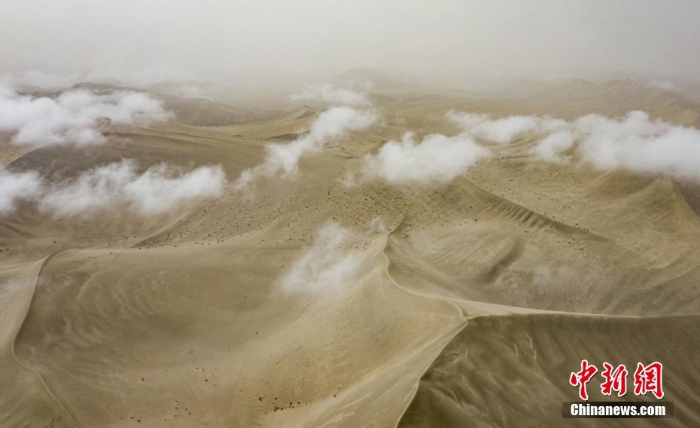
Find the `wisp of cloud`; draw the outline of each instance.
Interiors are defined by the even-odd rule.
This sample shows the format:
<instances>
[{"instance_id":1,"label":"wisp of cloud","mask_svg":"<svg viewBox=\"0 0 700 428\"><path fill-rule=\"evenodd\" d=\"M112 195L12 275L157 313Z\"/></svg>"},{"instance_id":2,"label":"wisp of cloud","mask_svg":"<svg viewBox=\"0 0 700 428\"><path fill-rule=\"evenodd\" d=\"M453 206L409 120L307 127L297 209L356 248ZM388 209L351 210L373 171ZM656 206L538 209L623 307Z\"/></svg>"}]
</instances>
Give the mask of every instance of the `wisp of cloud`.
<instances>
[{"instance_id":1,"label":"wisp of cloud","mask_svg":"<svg viewBox=\"0 0 700 428\"><path fill-rule=\"evenodd\" d=\"M98 121L104 117L124 124L146 123L151 120L167 120L173 116L163 108L161 102L143 93L120 91L104 94L98 94L88 90L73 90L62 93L55 98L20 95L6 85L0 91L0 131L13 133L12 142L16 144L32 144L40 146L52 144L72 144L81 145L102 143L106 141L97 125Z\"/></svg>"},{"instance_id":2,"label":"wisp of cloud","mask_svg":"<svg viewBox=\"0 0 700 428\"><path fill-rule=\"evenodd\" d=\"M531 151L532 154L544 160L554 163L564 164L571 159L563 154L573 146L577 137L574 132L565 130L556 132L547 136L536 145Z\"/></svg>"},{"instance_id":3,"label":"wisp of cloud","mask_svg":"<svg viewBox=\"0 0 700 428\"><path fill-rule=\"evenodd\" d=\"M40 195L42 187L42 180L37 172L23 172L17 173L8 171L5 169L0 169L0 215L4 215L14 211L16 207L16 203L21 200L31 200Z\"/></svg>"},{"instance_id":4,"label":"wisp of cloud","mask_svg":"<svg viewBox=\"0 0 700 428\"><path fill-rule=\"evenodd\" d=\"M143 215L156 215L170 212L189 200L216 197L222 194L226 184L225 174L220 166L204 166L188 171L163 164L153 166L141 174L137 173L135 162L130 159L94 168L65 183L56 184L47 189L39 202L40 210L51 213L57 217L67 217L120 206L125 206L135 213Z\"/></svg>"},{"instance_id":5,"label":"wisp of cloud","mask_svg":"<svg viewBox=\"0 0 700 428\"><path fill-rule=\"evenodd\" d=\"M369 110L361 110L346 106L331 108L322 112L312 125L310 131L289 144L270 144L266 146L266 157L262 164L243 172L237 181L236 189L246 189L253 180L262 177L270 178L279 175L284 179L297 173L299 160L308 153L319 150L329 142L344 136L349 132L368 128L377 121L378 117L376 112Z\"/></svg>"},{"instance_id":6,"label":"wisp of cloud","mask_svg":"<svg viewBox=\"0 0 700 428\"><path fill-rule=\"evenodd\" d=\"M501 119L491 120L487 115L467 114L459 114L452 112L448 112L448 118L461 126L464 132L482 141L491 143L502 144L510 143L515 138L526 133L531 132L538 127L538 122L536 118L529 116L513 116Z\"/></svg>"},{"instance_id":7,"label":"wisp of cloud","mask_svg":"<svg viewBox=\"0 0 700 428\"><path fill-rule=\"evenodd\" d=\"M356 251L344 251L342 246L352 239L352 232L333 221L324 225L318 232L317 236L312 245L305 249L304 253L278 281L278 286L284 294L338 295L342 293L361 270L362 260L360 253Z\"/></svg>"}]
</instances>

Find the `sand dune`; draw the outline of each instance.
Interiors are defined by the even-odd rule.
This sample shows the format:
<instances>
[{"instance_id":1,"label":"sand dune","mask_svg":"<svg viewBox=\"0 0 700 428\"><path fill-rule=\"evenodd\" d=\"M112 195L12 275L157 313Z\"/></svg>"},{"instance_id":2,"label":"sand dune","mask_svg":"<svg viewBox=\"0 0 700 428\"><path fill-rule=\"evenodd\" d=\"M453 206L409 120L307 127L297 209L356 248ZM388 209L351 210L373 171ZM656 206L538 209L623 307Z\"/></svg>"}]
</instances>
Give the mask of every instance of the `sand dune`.
<instances>
[{"instance_id":1,"label":"sand dune","mask_svg":"<svg viewBox=\"0 0 700 428\"><path fill-rule=\"evenodd\" d=\"M695 426L700 423L694 389L700 380L696 364L699 355L695 344L700 320L697 316L666 318L619 318L554 315L511 315L473 318L461 333L451 341L421 380L417 394L398 426L405 427L468 426L482 427L501 426L537 427L542 426L601 426L601 420L564 420L551 409L561 408L562 401L578 401L577 390L561 382L572 371L566 362L589 358L612 360L633 367L639 361L672 361L675 367L664 380L668 394L663 399L674 402L674 419L658 420L613 419L604 421L606 426ZM590 383L591 401L604 401L608 398L600 394L599 381Z\"/></svg>"},{"instance_id":2,"label":"sand dune","mask_svg":"<svg viewBox=\"0 0 700 428\"><path fill-rule=\"evenodd\" d=\"M188 202L169 213L142 217L119 207L78 217L56 218L28 200L0 219L0 354L5 369L0 375L0 426L55 427L303 427L600 426L595 420L562 420L561 402L577 399L567 377L583 359L629 364L653 359L664 362L667 395L677 410L673 420L612 420L611 426L700 426L699 330L700 322L700 225L697 182L624 170L600 171L588 165L547 163L531 154L538 137L522 137L510 144L488 146L493 154L447 184L403 187L372 179L347 188L342 179L361 170L364 157L407 131L452 135L460 131L444 115L451 110L506 116L512 114L547 114L570 120L591 112L614 116L642 109L673 124L699 126L700 106L677 95L625 82L603 84L558 81L527 88L512 97L475 98L422 95L375 94L372 99L385 121L335 140L301 159L296 177L262 177L250 193L229 186L221 197ZM261 111L172 97L165 102L179 120L138 125L109 124L107 144L86 147L54 146L19 148L0 142L2 161L10 171L36 170L52 180L74 177L92 167L130 158L144 171L161 162L185 168L220 164L230 182L265 159L265 144L293 141L312 127L321 110L305 106L292 111ZM354 238L337 247L339 261L350 254L362 263L329 293L285 293L278 285L329 221L348 229Z\"/></svg>"}]
</instances>

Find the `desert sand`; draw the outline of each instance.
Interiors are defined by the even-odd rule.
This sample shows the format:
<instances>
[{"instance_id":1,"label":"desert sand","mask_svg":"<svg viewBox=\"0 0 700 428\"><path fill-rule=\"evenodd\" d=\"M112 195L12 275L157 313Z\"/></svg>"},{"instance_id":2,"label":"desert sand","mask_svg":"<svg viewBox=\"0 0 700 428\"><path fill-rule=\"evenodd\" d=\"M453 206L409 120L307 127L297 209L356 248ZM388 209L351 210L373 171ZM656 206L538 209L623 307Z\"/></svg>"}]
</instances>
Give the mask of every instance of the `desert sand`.
<instances>
[{"instance_id":1,"label":"desert sand","mask_svg":"<svg viewBox=\"0 0 700 428\"><path fill-rule=\"evenodd\" d=\"M700 127L700 104L671 93L620 80L601 84L568 80L527 86L507 96L402 94L374 89L373 106L386 119L368 129L352 133L301 159L297 176L289 178L261 178L249 194L229 186L221 197L197 201L167 214L140 217L126 210L69 218L56 218L27 203L0 219L0 415L1 427L427 427L700 426L700 186L694 181L622 170L600 171L584 165L545 163L531 155L532 137L492 148L494 155L448 183L429 186L402 186L374 180L346 188L342 177L361 168L363 157L409 130L419 135L457 132L443 117L451 110L493 115L546 114L569 120L591 112L614 117L636 109L678 125ZM17 147L3 139L1 161L14 171L37 170L48 176L72 177L95 165L127 158L137 159L143 169L163 161L180 166L221 164L230 181L264 160L266 143L286 143L307 131L323 107L248 109L223 103L165 97L176 118L141 126L109 124L106 145ZM584 357L599 364L663 361L665 400L675 402L674 419L561 419L561 402L579 399L567 378ZM358 256L364 268L336 293L282 293L277 282L313 242L319 229L330 220L360 236L341 250ZM593 397L601 400L597 380L588 384ZM386 227L369 228L378 216Z\"/></svg>"}]
</instances>

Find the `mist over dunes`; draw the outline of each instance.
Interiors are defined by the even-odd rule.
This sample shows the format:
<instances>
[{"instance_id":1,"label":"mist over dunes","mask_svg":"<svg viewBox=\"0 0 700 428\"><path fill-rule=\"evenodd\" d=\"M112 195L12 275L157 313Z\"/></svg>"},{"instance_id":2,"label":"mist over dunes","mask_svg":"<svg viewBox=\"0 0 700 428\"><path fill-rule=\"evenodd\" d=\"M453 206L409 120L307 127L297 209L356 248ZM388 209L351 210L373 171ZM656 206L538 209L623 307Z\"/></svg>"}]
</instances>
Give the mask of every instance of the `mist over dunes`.
<instances>
[{"instance_id":1,"label":"mist over dunes","mask_svg":"<svg viewBox=\"0 0 700 428\"><path fill-rule=\"evenodd\" d=\"M515 0L458 2L210 1L101 2L32 0L1 7L0 25L0 428L257 427L700 427L700 98L699 3L681 0L667 2ZM672 419L571 419L562 417L562 403L582 400L575 380L584 360L601 369L587 384L589 401L672 402ZM638 363L663 365L662 397L633 390L643 380ZM628 368L627 395L604 393L603 363Z\"/></svg>"},{"instance_id":2,"label":"mist over dunes","mask_svg":"<svg viewBox=\"0 0 700 428\"><path fill-rule=\"evenodd\" d=\"M663 360L666 398L676 403L675 418L663 420L669 427L697 424L697 335L700 211L697 158L692 150L698 143L700 107L676 93L644 85L594 84L585 88L559 81L519 90L507 98L390 94L333 84L280 100L285 110L259 110L219 104L155 93L135 92L162 107L137 122L118 115L83 124L101 133L94 142L22 143L15 139L21 128L4 131L2 183L2 227L3 385L9 385L0 399L3 426L340 426L561 426L561 402L578 398L566 378L583 359L634 364L639 360ZM232 114L228 124L206 125L222 108ZM113 99L125 89L102 87L102 98ZM558 100L559 89L569 84L573 94ZM597 162L600 150L616 162ZM617 425L637 426L638 420L620 420ZM551 141L566 132L566 145ZM51 101L73 90L46 95Z\"/></svg>"}]
</instances>

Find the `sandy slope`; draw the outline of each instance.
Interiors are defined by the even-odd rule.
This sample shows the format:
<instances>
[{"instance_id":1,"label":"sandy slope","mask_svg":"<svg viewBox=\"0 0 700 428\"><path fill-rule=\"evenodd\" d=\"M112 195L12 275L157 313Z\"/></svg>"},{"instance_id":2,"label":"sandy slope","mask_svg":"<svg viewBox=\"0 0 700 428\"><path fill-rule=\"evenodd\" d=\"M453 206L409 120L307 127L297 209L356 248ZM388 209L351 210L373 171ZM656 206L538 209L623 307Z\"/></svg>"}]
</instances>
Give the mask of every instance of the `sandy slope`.
<instances>
[{"instance_id":1,"label":"sandy slope","mask_svg":"<svg viewBox=\"0 0 700 428\"><path fill-rule=\"evenodd\" d=\"M696 345L700 318L696 316L669 318L634 318L580 317L561 315L513 315L476 318L448 345L421 380L418 393L399 425L403 427L467 426L481 427L502 426L534 427L545 426L635 426L644 427L667 426L690 427L700 425L700 416L697 411L697 387L700 377L697 365L700 353ZM667 392L664 401L673 401L675 408L674 418L665 420L623 419L596 420L576 419L564 420L554 409L561 409L562 401L579 401L576 389L562 382L571 372L570 362L583 358L603 359L634 367L639 360L672 362L664 381ZM600 393L600 379L596 378L588 385L592 402L607 400Z\"/></svg>"},{"instance_id":2,"label":"sandy slope","mask_svg":"<svg viewBox=\"0 0 700 428\"><path fill-rule=\"evenodd\" d=\"M406 131L454 133L443 117L449 109L495 113L547 113L569 118L591 112L619 114L639 108L673 122L698 125L699 106L671 95L615 82L604 86L572 85L564 98L559 87L533 87L511 99L461 98L416 95L376 97L386 123L341 141L302 160L297 179L259 181L252 197L229 189L222 198L195 203L168 215L143 219L124 212L60 220L41 214L29 204L0 222L0 293L1 349L0 426L160 427L349 426L564 426L560 402L576 398L566 379L583 358L629 363L658 357L666 367L668 397L676 403L677 416L667 426L698 426L700 348L696 340L700 318L700 225L695 184L622 172L603 173L583 168L544 164L528 156L529 140L496 149L498 154L448 185L412 189L373 182L349 189L338 182L347 171L358 170L362 155ZM157 123L147 127L112 127L108 145L76 149L51 147L7 155L11 168L69 177L94 165L128 157L138 159L143 169L164 160L179 165L221 163L230 179L263 160L265 143L287 141L308 129L317 112L305 109L275 114L268 112L237 116L238 109L176 101L181 123ZM284 295L275 282L311 243L318 228L331 219L363 236L354 246L366 268L338 294ZM368 233L368 224L381 215L389 229ZM619 421L616 426L639 426L639 420Z\"/></svg>"}]
</instances>

